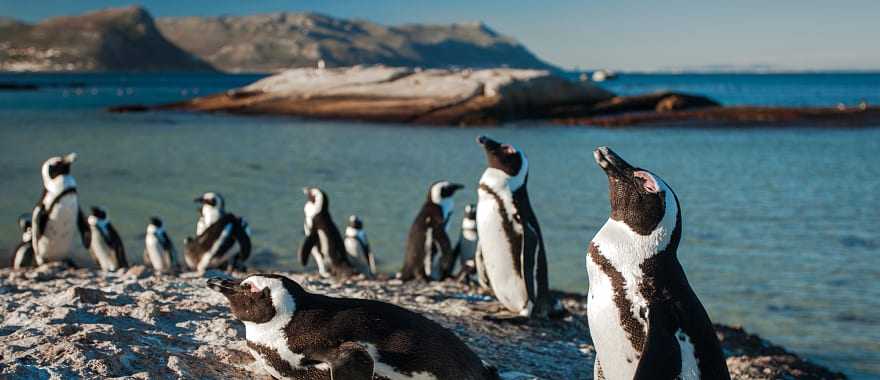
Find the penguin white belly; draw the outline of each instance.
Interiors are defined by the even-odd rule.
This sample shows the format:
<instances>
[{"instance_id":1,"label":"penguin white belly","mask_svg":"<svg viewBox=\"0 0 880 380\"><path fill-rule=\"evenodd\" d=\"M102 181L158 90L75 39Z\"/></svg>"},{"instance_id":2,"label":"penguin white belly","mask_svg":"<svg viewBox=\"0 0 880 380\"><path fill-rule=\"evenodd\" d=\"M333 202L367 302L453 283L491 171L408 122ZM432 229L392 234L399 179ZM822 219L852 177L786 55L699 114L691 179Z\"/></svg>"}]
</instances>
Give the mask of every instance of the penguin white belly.
<instances>
[{"instance_id":1,"label":"penguin white belly","mask_svg":"<svg viewBox=\"0 0 880 380\"><path fill-rule=\"evenodd\" d=\"M681 374L679 378L683 380L700 380L700 373L695 348L689 336L683 331L680 328L675 335L680 348L682 365L681 366Z\"/></svg>"},{"instance_id":2,"label":"penguin white belly","mask_svg":"<svg viewBox=\"0 0 880 380\"><path fill-rule=\"evenodd\" d=\"M365 342L357 342L364 347L365 347L374 362L374 371L375 375L392 380L438 380L438 377L427 371L409 373L405 373L396 369L394 366L383 361L381 356L374 344Z\"/></svg>"},{"instance_id":3,"label":"penguin white belly","mask_svg":"<svg viewBox=\"0 0 880 380\"><path fill-rule=\"evenodd\" d=\"M30 242L27 244L21 246L17 249L14 257L14 261L13 268L21 268L24 263L28 249L31 248Z\"/></svg>"},{"instance_id":4,"label":"penguin white belly","mask_svg":"<svg viewBox=\"0 0 880 380\"><path fill-rule=\"evenodd\" d=\"M41 262L55 261L59 261L73 257L81 243L81 239L78 224L79 210L78 199L75 194L68 194L58 200L48 217L48 220L37 244L38 253Z\"/></svg>"},{"instance_id":5,"label":"penguin white belly","mask_svg":"<svg viewBox=\"0 0 880 380\"><path fill-rule=\"evenodd\" d=\"M147 235L145 239L146 251L154 270L162 272L170 270L170 264L165 257L164 249L158 239L153 235Z\"/></svg>"},{"instance_id":6,"label":"penguin white belly","mask_svg":"<svg viewBox=\"0 0 880 380\"><path fill-rule=\"evenodd\" d=\"M502 226L502 220L496 202L492 199L482 200L478 203L477 220L479 234L481 238L480 243L485 268L494 294L503 305L512 311L519 312L526 309L529 299L525 282L521 274L515 268L512 254L513 249Z\"/></svg>"},{"instance_id":7,"label":"penguin white belly","mask_svg":"<svg viewBox=\"0 0 880 380\"><path fill-rule=\"evenodd\" d=\"M366 274L371 274L369 264L366 259L366 256L362 248L360 243L356 237L346 237L344 240L345 249L349 257L349 261L355 266L359 273Z\"/></svg>"},{"instance_id":8,"label":"penguin white belly","mask_svg":"<svg viewBox=\"0 0 880 380\"><path fill-rule=\"evenodd\" d=\"M100 236L95 236L100 233L96 229L92 229L93 237L91 243L91 249L98 261L101 268L106 271L115 271L118 267L115 258L115 254L113 251Z\"/></svg>"},{"instance_id":9,"label":"penguin white belly","mask_svg":"<svg viewBox=\"0 0 880 380\"><path fill-rule=\"evenodd\" d=\"M324 231L319 229L317 232L318 236L318 245L313 247L311 253L317 264L318 265L319 273L322 277L331 277L330 268L332 264L329 255L325 250L329 249L328 241L329 241Z\"/></svg>"},{"instance_id":10,"label":"penguin white belly","mask_svg":"<svg viewBox=\"0 0 880 380\"><path fill-rule=\"evenodd\" d=\"M620 322L620 317L617 306L614 301L614 291L609 278L587 257L587 266L590 282L587 305L589 328L593 343L597 351L597 361L601 363L604 376L607 380L626 379L632 379L638 366L638 356Z\"/></svg>"}]
</instances>

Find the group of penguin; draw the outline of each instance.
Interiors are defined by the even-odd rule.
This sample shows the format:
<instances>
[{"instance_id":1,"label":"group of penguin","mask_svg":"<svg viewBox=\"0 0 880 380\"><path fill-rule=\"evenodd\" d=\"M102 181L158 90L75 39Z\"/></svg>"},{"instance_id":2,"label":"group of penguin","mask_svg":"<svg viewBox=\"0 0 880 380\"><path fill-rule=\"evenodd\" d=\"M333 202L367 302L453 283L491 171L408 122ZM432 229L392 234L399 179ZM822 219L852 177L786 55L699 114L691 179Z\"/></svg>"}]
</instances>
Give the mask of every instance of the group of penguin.
<instances>
[{"instance_id":1,"label":"group of penguin","mask_svg":"<svg viewBox=\"0 0 880 380\"><path fill-rule=\"evenodd\" d=\"M591 336L596 350L594 379L730 379L711 320L689 284L676 255L682 229L680 206L675 192L655 173L630 165L608 147L595 149L593 158L608 178L611 215L589 244L586 257L589 286L587 306ZM547 256L540 227L527 192L529 163L523 151L481 135L476 141L486 153L487 167L479 181L477 206L466 206L460 241L453 247L446 232L454 204L451 197L464 186L446 181L434 182L409 232L403 267L398 276L403 280L440 280L450 277L474 281L493 294L505 308L521 317L545 317L564 313L560 303L549 294ZM361 305L359 300L330 300L305 292L298 284L282 276L256 275L242 281L213 281L208 284L228 297L233 313L246 323L249 348L257 355L298 375L306 353L291 351L295 334L312 334L327 327L294 325L295 310L306 307L311 314L300 318L331 318L322 314L344 311L343 301ZM33 213L33 225L22 219L23 241L14 258L15 266L27 264L29 248L36 264L60 260L81 240L104 270L126 265L117 235L102 210L96 208L85 222L77 203L75 183L69 172L75 155L50 158L43 166L44 194ZM350 217L344 239L330 217L328 196L318 188L305 188L304 229L306 237L297 254L304 265L313 257L322 276L343 277L358 273L375 276L375 262L359 217ZM203 271L208 268L242 269L250 251L249 228L245 220L223 210L223 198L213 192L196 199L201 205L196 238L186 238L185 262L191 270ZM174 248L157 218L149 224L144 258L156 269L174 267ZM395 336L393 331L375 331L381 338L360 331L358 336L370 336L378 343L360 342L344 351L334 351L332 360L361 361L382 356L376 344ZM475 366L472 375L455 378L491 378L483 365ZM341 322L340 329L353 335L361 320ZM287 334L281 341L264 334ZM414 377L420 373L411 370L402 374ZM324 342L320 339L303 338L308 342ZM461 269L452 274L457 261Z\"/></svg>"},{"instance_id":2,"label":"group of penguin","mask_svg":"<svg viewBox=\"0 0 880 380\"><path fill-rule=\"evenodd\" d=\"M114 271L129 266L125 248L120 235L111 223L104 209L94 206L86 218L80 208L76 182L71 173L71 167L77 157L75 152L67 155L49 158L42 166L43 193L31 214L22 214L18 219L23 238L13 252L11 266L16 269L41 265L48 262L60 261L75 266L74 256L79 250L80 245L87 249L95 265L105 271ZM210 191L195 199L200 205L195 237L184 238L184 264L191 270L202 272L210 268L227 269L241 269L251 250L250 230L246 220L225 211L223 197ZM174 274L184 269L178 260L175 247L164 228L160 217L151 217L146 228L143 262L159 273Z\"/></svg>"}]
</instances>

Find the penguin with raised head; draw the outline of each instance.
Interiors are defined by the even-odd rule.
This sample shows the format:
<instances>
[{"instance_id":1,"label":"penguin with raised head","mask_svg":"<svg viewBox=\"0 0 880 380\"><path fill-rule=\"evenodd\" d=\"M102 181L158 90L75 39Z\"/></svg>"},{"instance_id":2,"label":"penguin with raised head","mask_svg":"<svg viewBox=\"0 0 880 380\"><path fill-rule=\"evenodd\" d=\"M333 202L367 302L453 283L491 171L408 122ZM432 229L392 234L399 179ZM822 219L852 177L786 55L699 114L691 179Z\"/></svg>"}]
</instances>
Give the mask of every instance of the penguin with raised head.
<instances>
[{"instance_id":1,"label":"penguin with raised head","mask_svg":"<svg viewBox=\"0 0 880 380\"><path fill-rule=\"evenodd\" d=\"M359 272L370 278L375 276L376 272L376 267L375 260L372 254L365 230L364 229L363 222L357 215L351 215L349 219L345 232L345 241L344 241L346 252L348 253L350 262L354 265Z\"/></svg>"},{"instance_id":2,"label":"penguin with raised head","mask_svg":"<svg viewBox=\"0 0 880 380\"><path fill-rule=\"evenodd\" d=\"M511 145L503 144L481 135L476 141L484 148L488 165L479 182L477 212L477 227L480 247L477 268L486 271L479 276L485 279L499 302L512 312L524 317L543 317L561 311L561 305L551 297L549 291L547 261L541 230L530 202L527 190L529 164L525 154Z\"/></svg>"},{"instance_id":3,"label":"penguin with raised head","mask_svg":"<svg viewBox=\"0 0 880 380\"><path fill-rule=\"evenodd\" d=\"M87 249L90 245L90 229L80 208L76 182L71 173L71 166L77 157L76 153L71 153L65 156L51 157L42 165L41 171L43 186L43 193L32 214L33 232L32 242L37 264L41 264L52 261L65 261L69 263L74 263L76 259L80 259L78 253L82 252L80 246Z\"/></svg>"},{"instance_id":4,"label":"penguin with raised head","mask_svg":"<svg viewBox=\"0 0 880 380\"><path fill-rule=\"evenodd\" d=\"M244 270L244 263L251 253L251 241L248 231L247 223L241 218L225 210L225 203L220 193L208 192L194 200L201 204L200 215L196 230L200 233L194 238L190 237L184 238L184 261L189 268L199 273L204 273L207 269Z\"/></svg>"},{"instance_id":5,"label":"penguin with raised head","mask_svg":"<svg viewBox=\"0 0 880 380\"><path fill-rule=\"evenodd\" d=\"M18 223L22 234L21 241L13 251L11 267L17 269L36 266L36 259L34 255L32 240L32 223L30 214L21 214L18 219Z\"/></svg>"},{"instance_id":6,"label":"penguin with raised head","mask_svg":"<svg viewBox=\"0 0 880 380\"><path fill-rule=\"evenodd\" d=\"M145 265L151 267L158 273L173 273L178 270L177 255L174 246L165 229L164 229L162 220L157 217L151 217L146 230L145 241L145 246L143 260Z\"/></svg>"},{"instance_id":7,"label":"penguin with raised head","mask_svg":"<svg viewBox=\"0 0 880 380\"><path fill-rule=\"evenodd\" d=\"M90 227L91 233L91 243L89 249L97 265L104 271L114 271L121 268L127 268L128 264L123 243L118 233L107 216L106 211L99 207L93 206L87 221Z\"/></svg>"},{"instance_id":8,"label":"penguin with raised head","mask_svg":"<svg viewBox=\"0 0 880 380\"><path fill-rule=\"evenodd\" d=\"M586 263L589 278L588 317L591 335L597 352L594 371L595 379L730 379L729 373L715 331L706 311L693 291L677 258L677 250L681 237L682 225L680 207L677 196L664 180L649 171L631 166L606 146L594 150L594 159L608 177L611 216L590 243Z\"/></svg>"},{"instance_id":9,"label":"penguin with raised head","mask_svg":"<svg viewBox=\"0 0 880 380\"><path fill-rule=\"evenodd\" d=\"M478 242L478 235L476 221L476 205L470 204L465 206L464 216L462 220L461 229L458 242L453 250L453 256L457 257L459 262L459 271L457 275L458 279L467 282L472 282L476 280L475 278L477 269L475 261Z\"/></svg>"},{"instance_id":10,"label":"penguin with raised head","mask_svg":"<svg viewBox=\"0 0 880 380\"><path fill-rule=\"evenodd\" d=\"M447 231L448 222L454 208L453 194L464 187L460 184L443 181L436 181L430 187L426 199L410 228L406 247L404 265L399 277L405 281L416 279L423 280L442 280L450 276L455 262L449 237Z\"/></svg>"},{"instance_id":11,"label":"penguin with raised head","mask_svg":"<svg viewBox=\"0 0 880 380\"><path fill-rule=\"evenodd\" d=\"M247 277L243 281L211 279L207 285L228 298L232 315L244 323L247 346L257 361L274 377L319 380L330 379L353 380L382 379L491 380L498 379L497 369L483 363L475 353L451 331L421 315L392 304L373 300L328 297L308 292L296 282L284 276L267 274L258 274Z\"/></svg>"},{"instance_id":12,"label":"penguin with raised head","mask_svg":"<svg viewBox=\"0 0 880 380\"><path fill-rule=\"evenodd\" d=\"M307 198L304 208L304 228L305 238L299 250L300 263L304 266L308 265L309 257L313 257L318 265L319 273L322 277L347 277L352 275L356 272L348 258L343 239L329 212L329 199L324 191L316 187L307 187L302 190Z\"/></svg>"}]
</instances>

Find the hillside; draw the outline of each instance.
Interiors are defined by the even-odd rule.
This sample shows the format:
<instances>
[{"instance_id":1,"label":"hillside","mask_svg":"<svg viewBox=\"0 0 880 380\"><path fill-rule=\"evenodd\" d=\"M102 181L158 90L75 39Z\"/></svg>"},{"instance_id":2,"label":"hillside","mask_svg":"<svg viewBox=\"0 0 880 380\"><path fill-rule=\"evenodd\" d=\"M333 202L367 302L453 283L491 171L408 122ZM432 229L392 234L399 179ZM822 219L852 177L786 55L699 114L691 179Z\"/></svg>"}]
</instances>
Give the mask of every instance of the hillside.
<instances>
[{"instance_id":1,"label":"hillside","mask_svg":"<svg viewBox=\"0 0 880 380\"><path fill-rule=\"evenodd\" d=\"M277 13L268 15L205 17L161 18L157 22L159 28L168 39L226 72L273 72L296 67L314 67L320 59L329 67L350 66L364 64L433 68L466 67L476 68L503 67L557 70L557 68L541 60L512 38L497 33L482 23L465 23L446 25L420 25L386 26L363 20L346 20L313 13Z\"/></svg>"},{"instance_id":2,"label":"hillside","mask_svg":"<svg viewBox=\"0 0 880 380\"><path fill-rule=\"evenodd\" d=\"M157 28L152 17L141 7L128 7L102 10L78 16L67 16L48 19L37 24L29 24L7 18L0 19L0 71L213 71L210 65L179 48L167 40Z\"/></svg>"}]
</instances>

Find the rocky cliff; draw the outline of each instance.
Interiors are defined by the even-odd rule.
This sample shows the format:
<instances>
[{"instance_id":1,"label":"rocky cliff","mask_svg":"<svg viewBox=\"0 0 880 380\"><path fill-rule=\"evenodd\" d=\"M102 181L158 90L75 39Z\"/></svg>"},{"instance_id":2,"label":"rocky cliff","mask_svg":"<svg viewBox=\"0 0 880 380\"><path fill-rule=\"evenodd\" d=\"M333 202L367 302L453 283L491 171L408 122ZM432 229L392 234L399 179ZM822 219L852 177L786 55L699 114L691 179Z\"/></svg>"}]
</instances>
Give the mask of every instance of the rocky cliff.
<instances>
[{"instance_id":1,"label":"rocky cliff","mask_svg":"<svg viewBox=\"0 0 880 380\"><path fill-rule=\"evenodd\" d=\"M213 69L210 65L168 41L156 27L153 19L144 9L136 7L103 10L83 15L52 18L36 24L29 24L10 19L0 20L0 71L158 71L163 70L186 71L209 71Z\"/></svg>"},{"instance_id":2,"label":"rocky cliff","mask_svg":"<svg viewBox=\"0 0 880 380\"><path fill-rule=\"evenodd\" d=\"M157 24L165 36L178 45L225 71L240 72L273 72L296 67L313 67L322 59L328 67L368 64L433 68L462 67L479 68L509 66L507 67L556 70L556 68L541 60L512 38L498 34L483 23L465 23L446 25L420 25L386 26L363 20L346 20L313 13L277 13L264 15L243 16L160 18Z\"/></svg>"}]
</instances>

